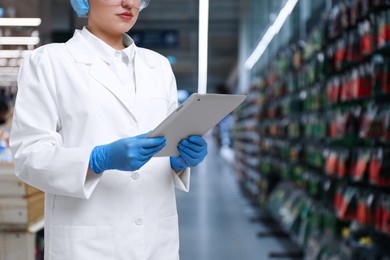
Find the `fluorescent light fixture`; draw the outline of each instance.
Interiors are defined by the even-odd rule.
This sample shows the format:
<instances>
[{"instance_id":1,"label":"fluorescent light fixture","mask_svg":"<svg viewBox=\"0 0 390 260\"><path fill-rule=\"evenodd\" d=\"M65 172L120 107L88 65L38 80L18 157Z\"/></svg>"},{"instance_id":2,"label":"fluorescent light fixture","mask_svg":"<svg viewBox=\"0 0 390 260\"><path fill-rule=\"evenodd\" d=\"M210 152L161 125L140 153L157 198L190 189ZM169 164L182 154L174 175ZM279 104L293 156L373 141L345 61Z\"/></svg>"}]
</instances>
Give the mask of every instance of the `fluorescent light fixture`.
<instances>
[{"instance_id":1,"label":"fluorescent light fixture","mask_svg":"<svg viewBox=\"0 0 390 260\"><path fill-rule=\"evenodd\" d=\"M40 38L38 37L0 37L0 45L36 45L40 42Z\"/></svg>"},{"instance_id":2,"label":"fluorescent light fixture","mask_svg":"<svg viewBox=\"0 0 390 260\"><path fill-rule=\"evenodd\" d=\"M0 50L0 58L24 58L32 51L25 50Z\"/></svg>"},{"instance_id":3,"label":"fluorescent light fixture","mask_svg":"<svg viewBox=\"0 0 390 260\"><path fill-rule=\"evenodd\" d=\"M0 26L39 26L41 23L41 19L39 18L0 18Z\"/></svg>"},{"instance_id":4,"label":"fluorescent light fixture","mask_svg":"<svg viewBox=\"0 0 390 260\"><path fill-rule=\"evenodd\" d=\"M199 3L199 39L198 74L198 93L202 94L207 92L207 81L208 59L208 35L209 13L209 0L200 0Z\"/></svg>"},{"instance_id":5,"label":"fluorescent light fixture","mask_svg":"<svg viewBox=\"0 0 390 260\"><path fill-rule=\"evenodd\" d=\"M256 48L250 56L245 63L245 67L246 69L251 70L256 63L260 58L266 49L273 38L280 30L287 18L290 14L296 5L298 1L299 0L288 0L284 7L282 8L277 17L271 26L269 27L264 35L258 44Z\"/></svg>"}]
</instances>

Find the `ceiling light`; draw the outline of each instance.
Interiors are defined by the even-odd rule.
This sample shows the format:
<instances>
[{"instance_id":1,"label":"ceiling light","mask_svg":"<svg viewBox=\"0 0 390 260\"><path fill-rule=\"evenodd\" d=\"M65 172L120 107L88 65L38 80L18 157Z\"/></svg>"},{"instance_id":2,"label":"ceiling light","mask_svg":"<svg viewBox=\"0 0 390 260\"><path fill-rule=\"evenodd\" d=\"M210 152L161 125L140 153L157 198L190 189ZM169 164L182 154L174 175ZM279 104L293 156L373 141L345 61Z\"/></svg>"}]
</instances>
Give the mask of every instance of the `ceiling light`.
<instances>
[{"instance_id":1,"label":"ceiling light","mask_svg":"<svg viewBox=\"0 0 390 260\"><path fill-rule=\"evenodd\" d=\"M41 23L41 19L39 18L0 18L0 26L39 26Z\"/></svg>"},{"instance_id":2,"label":"ceiling light","mask_svg":"<svg viewBox=\"0 0 390 260\"><path fill-rule=\"evenodd\" d=\"M0 45L36 45L40 42L40 38L38 37L0 37Z\"/></svg>"},{"instance_id":3,"label":"ceiling light","mask_svg":"<svg viewBox=\"0 0 390 260\"><path fill-rule=\"evenodd\" d=\"M198 93L207 93L207 81L208 59L208 35L209 13L209 0L199 0L199 36L198 71Z\"/></svg>"},{"instance_id":4,"label":"ceiling light","mask_svg":"<svg viewBox=\"0 0 390 260\"><path fill-rule=\"evenodd\" d=\"M282 8L277 17L271 26L269 27L264 35L258 44L256 48L250 56L245 63L245 67L246 69L251 70L256 63L260 58L266 49L273 38L280 30L287 18L290 14L296 5L298 1L299 0L288 0L284 7Z\"/></svg>"}]
</instances>

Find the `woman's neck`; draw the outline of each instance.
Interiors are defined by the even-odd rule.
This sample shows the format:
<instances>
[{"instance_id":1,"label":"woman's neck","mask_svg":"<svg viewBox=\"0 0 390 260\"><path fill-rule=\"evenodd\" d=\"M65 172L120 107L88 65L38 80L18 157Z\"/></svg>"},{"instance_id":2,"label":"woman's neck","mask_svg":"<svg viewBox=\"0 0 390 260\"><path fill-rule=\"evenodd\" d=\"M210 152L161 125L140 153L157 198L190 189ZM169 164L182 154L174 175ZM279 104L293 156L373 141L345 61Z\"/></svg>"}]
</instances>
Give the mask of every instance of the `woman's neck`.
<instances>
[{"instance_id":1,"label":"woman's neck","mask_svg":"<svg viewBox=\"0 0 390 260\"><path fill-rule=\"evenodd\" d=\"M97 37L102 40L107 44L116 50L121 50L125 48L125 47L123 44L123 35L122 33L120 34L112 32L108 32L101 30L98 28L88 25L87 27L88 31L95 35Z\"/></svg>"}]
</instances>

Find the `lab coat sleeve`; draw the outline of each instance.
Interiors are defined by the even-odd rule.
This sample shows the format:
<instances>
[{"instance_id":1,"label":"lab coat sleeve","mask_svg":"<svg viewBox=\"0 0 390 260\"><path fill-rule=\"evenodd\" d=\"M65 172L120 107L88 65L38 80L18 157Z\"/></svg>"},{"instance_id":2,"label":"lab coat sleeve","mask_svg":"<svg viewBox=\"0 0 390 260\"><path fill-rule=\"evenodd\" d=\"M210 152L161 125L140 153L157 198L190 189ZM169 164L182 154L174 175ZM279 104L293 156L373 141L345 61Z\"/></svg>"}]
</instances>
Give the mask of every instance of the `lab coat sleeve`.
<instances>
[{"instance_id":1,"label":"lab coat sleeve","mask_svg":"<svg viewBox=\"0 0 390 260\"><path fill-rule=\"evenodd\" d=\"M33 52L24 62L20 70L18 84L18 91L15 105L14 114L10 137L10 144L14 159L16 175L25 182L47 193L89 199L100 178L100 175L87 175L89 163L89 157L93 147L64 147L62 137L58 132L61 127L58 112L57 97L54 80L49 57L41 48Z\"/></svg>"},{"instance_id":2,"label":"lab coat sleeve","mask_svg":"<svg viewBox=\"0 0 390 260\"><path fill-rule=\"evenodd\" d=\"M178 106L177 87L175 77L171 67L168 60L164 58L164 63L165 63L163 67L165 68L164 74L166 78L166 82L168 82L169 101L169 105L168 114L172 113ZM190 183L190 168L186 168L186 169L178 174L173 169L171 170L174 180L175 186L179 189L187 192L189 191Z\"/></svg>"},{"instance_id":3,"label":"lab coat sleeve","mask_svg":"<svg viewBox=\"0 0 390 260\"><path fill-rule=\"evenodd\" d=\"M185 170L179 173L176 173L172 168L172 174L174 179L175 187L183 191L188 192L189 192L190 182L190 168L186 168Z\"/></svg>"}]
</instances>

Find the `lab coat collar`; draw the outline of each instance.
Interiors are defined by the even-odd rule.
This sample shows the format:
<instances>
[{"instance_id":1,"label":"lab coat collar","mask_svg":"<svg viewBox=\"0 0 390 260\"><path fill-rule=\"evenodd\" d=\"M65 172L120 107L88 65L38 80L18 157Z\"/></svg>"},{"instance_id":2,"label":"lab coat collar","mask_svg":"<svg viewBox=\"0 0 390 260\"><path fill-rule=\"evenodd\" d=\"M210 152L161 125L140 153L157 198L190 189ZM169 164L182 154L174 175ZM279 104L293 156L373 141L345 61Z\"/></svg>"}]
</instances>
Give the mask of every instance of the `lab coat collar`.
<instances>
[{"instance_id":1,"label":"lab coat collar","mask_svg":"<svg viewBox=\"0 0 390 260\"><path fill-rule=\"evenodd\" d=\"M127 56L127 60L132 63L135 53L135 46L134 42L130 36L124 33L122 41L125 47L124 49L120 50L116 50L90 32L85 26L80 33L83 38L91 45L94 47L93 49L98 57L105 61L107 63L111 65L113 61L115 54L119 51L123 55Z\"/></svg>"},{"instance_id":2,"label":"lab coat collar","mask_svg":"<svg viewBox=\"0 0 390 260\"><path fill-rule=\"evenodd\" d=\"M94 46L90 49L95 52L95 57L98 57L104 61L109 64L111 64L115 55L116 50L97 37L90 32L88 30L85 26L80 32L80 33L83 38L89 45Z\"/></svg>"},{"instance_id":3,"label":"lab coat collar","mask_svg":"<svg viewBox=\"0 0 390 260\"><path fill-rule=\"evenodd\" d=\"M73 37L68 41L66 43L67 48L77 63L82 63L89 64L93 63L96 59L96 51L93 50L93 48L83 36L81 33L81 30L75 30ZM135 60L141 61L150 68L155 68L155 60L151 57L146 56L141 54L138 46L133 42L134 48L134 56L139 58ZM124 34L124 37L128 37L131 39L128 35ZM124 40L125 45L128 40Z\"/></svg>"},{"instance_id":4,"label":"lab coat collar","mask_svg":"<svg viewBox=\"0 0 390 260\"><path fill-rule=\"evenodd\" d=\"M65 44L76 62L81 63L90 64L90 75L94 78L112 93L123 105L127 109L134 119L136 121L138 121L147 105L150 94L150 90L155 88L156 81L153 75L153 70L155 67L153 56L148 54L144 51L139 51L137 46L134 44L135 53L134 57L135 77L137 89L136 99L134 107L131 107L127 98L128 94L125 88L123 88L119 80L110 69L105 61L98 57L96 57L96 51L91 50L94 49L81 34L81 30L76 30L74 36Z\"/></svg>"},{"instance_id":5,"label":"lab coat collar","mask_svg":"<svg viewBox=\"0 0 390 260\"><path fill-rule=\"evenodd\" d=\"M121 51L128 57L129 62L131 62L134 60L135 52L135 44L133 40L129 35L125 34L123 36L123 43L126 48Z\"/></svg>"}]
</instances>

